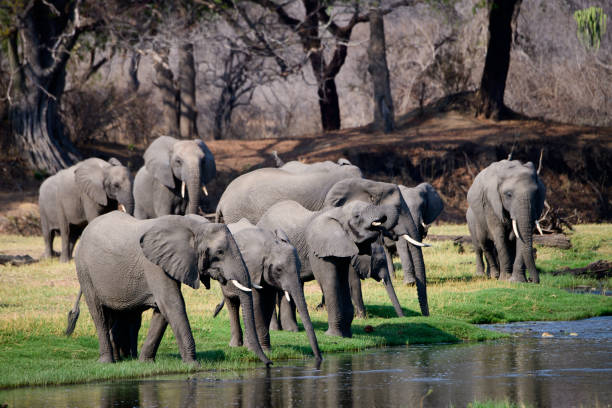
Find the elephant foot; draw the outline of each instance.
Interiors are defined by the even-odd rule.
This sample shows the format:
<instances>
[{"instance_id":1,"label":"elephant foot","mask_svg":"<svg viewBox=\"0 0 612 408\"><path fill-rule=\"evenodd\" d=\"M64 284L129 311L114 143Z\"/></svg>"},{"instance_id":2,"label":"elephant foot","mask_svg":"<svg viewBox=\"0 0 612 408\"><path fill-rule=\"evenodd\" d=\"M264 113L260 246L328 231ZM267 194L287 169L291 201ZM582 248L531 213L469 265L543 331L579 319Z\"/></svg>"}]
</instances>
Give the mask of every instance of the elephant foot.
<instances>
[{"instance_id":1,"label":"elephant foot","mask_svg":"<svg viewBox=\"0 0 612 408\"><path fill-rule=\"evenodd\" d=\"M70 258L67 256L61 255L59 260L60 260L61 263L66 263L70 262Z\"/></svg>"},{"instance_id":2,"label":"elephant foot","mask_svg":"<svg viewBox=\"0 0 612 408\"><path fill-rule=\"evenodd\" d=\"M366 313L363 309L363 311L355 311L355 318L365 319L366 317Z\"/></svg>"},{"instance_id":3,"label":"elephant foot","mask_svg":"<svg viewBox=\"0 0 612 408\"><path fill-rule=\"evenodd\" d=\"M229 346L232 347L239 347L243 346L243 341L239 339L236 339L232 338L229 343Z\"/></svg>"},{"instance_id":4,"label":"elephant foot","mask_svg":"<svg viewBox=\"0 0 612 408\"><path fill-rule=\"evenodd\" d=\"M191 360L183 360L184 363L193 367L194 368L201 368L201 365L198 361L194 359L193 360L189 359Z\"/></svg>"},{"instance_id":5,"label":"elephant foot","mask_svg":"<svg viewBox=\"0 0 612 408\"><path fill-rule=\"evenodd\" d=\"M350 330L344 332L336 328L328 328L328 329L325 333L326 335L333 336L351 338L352 334Z\"/></svg>"},{"instance_id":6,"label":"elephant foot","mask_svg":"<svg viewBox=\"0 0 612 408\"><path fill-rule=\"evenodd\" d=\"M277 320L276 319L272 319L270 323L269 330L272 331L280 331L281 329Z\"/></svg>"},{"instance_id":7,"label":"elephant foot","mask_svg":"<svg viewBox=\"0 0 612 408\"><path fill-rule=\"evenodd\" d=\"M403 281L406 286L410 286L411 287L416 285L416 281L413 277L413 279L404 279L404 281Z\"/></svg>"},{"instance_id":8,"label":"elephant foot","mask_svg":"<svg viewBox=\"0 0 612 408\"><path fill-rule=\"evenodd\" d=\"M518 275L513 274L510 278L509 281L516 282L526 282L526 279L524 275Z\"/></svg>"},{"instance_id":9,"label":"elephant foot","mask_svg":"<svg viewBox=\"0 0 612 408\"><path fill-rule=\"evenodd\" d=\"M139 356L139 361L145 363L153 363L155 362L155 358L153 357L146 357L141 354L140 358Z\"/></svg>"},{"instance_id":10,"label":"elephant foot","mask_svg":"<svg viewBox=\"0 0 612 408\"><path fill-rule=\"evenodd\" d=\"M98 360L98 362L107 364L110 363L114 363L115 361L112 354L104 354L103 356L102 354Z\"/></svg>"}]
</instances>

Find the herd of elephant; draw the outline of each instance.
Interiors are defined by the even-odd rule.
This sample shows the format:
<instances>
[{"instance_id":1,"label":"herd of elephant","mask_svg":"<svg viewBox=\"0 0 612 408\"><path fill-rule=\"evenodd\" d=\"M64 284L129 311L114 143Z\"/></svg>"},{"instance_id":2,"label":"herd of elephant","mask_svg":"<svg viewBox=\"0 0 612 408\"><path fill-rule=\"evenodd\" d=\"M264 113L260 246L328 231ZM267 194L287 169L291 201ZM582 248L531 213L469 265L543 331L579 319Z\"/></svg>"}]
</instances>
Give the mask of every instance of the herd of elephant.
<instances>
[{"instance_id":1,"label":"herd of elephant","mask_svg":"<svg viewBox=\"0 0 612 408\"><path fill-rule=\"evenodd\" d=\"M421 247L429 225L438 217L445 204L431 184L424 183L412 188L363 178L361 170L345 159L309 164L277 161L277 167L257 169L238 177L227 186L219 201L213 223L197 214L199 203L216 171L213 154L201 140L179 140L161 135L144 152L144 165L134 177L118 160L87 159L48 178L40 187L39 202L46 257L54 256L53 238L59 231L62 241L60 260L68 262L76 245L75 261L80 291L68 318L67 335L73 333L79 313L80 297L84 295L98 334L100 362L113 362L126 357L138 357L143 361L153 361L166 328L170 324L184 362L196 364L196 349L181 290L181 283L198 289L200 282L209 290L211 278L220 284L224 298L215 311L215 316L225 304L230 318L231 335L230 346L248 346L266 365L271 363L263 351L270 349L270 329L298 330L295 312L299 314L316 360L322 359L304 295L303 283L315 279L320 286L328 317L327 335L350 337L353 316L365 316L360 280L370 277L383 283L398 316L404 316L392 284L393 255L396 251L401 261L405 284L415 284L422 315L429 315L425 266ZM504 160L491 164L478 175L468 193L467 219L477 258L477 274L526 282L526 268L533 283L539 281L533 258L532 233L544 206L545 188L531 163ZM154 309L149 331L138 355L137 342L143 310ZM242 307L245 337L240 324L239 309Z\"/></svg>"}]
</instances>

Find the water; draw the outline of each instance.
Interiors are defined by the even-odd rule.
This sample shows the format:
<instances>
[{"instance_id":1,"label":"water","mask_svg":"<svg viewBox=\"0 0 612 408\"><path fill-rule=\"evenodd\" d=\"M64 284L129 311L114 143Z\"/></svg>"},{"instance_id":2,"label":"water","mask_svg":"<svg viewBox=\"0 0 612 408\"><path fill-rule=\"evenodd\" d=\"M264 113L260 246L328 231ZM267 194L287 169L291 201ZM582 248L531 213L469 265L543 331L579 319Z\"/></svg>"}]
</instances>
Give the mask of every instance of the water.
<instances>
[{"instance_id":1,"label":"water","mask_svg":"<svg viewBox=\"0 0 612 408\"><path fill-rule=\"evenodd\" d=\"M262 368L234 373L203 373L139 380L57 387L25 388L0 392L0 402L8 403L10 407L48 406L53 407L269 407L416 407L465 407L469 402L493 400L521 403L536 407L612 406L612 316L573 322L527 322L505 325L482 326L516 334L511 339L475 344L398 347L351 354L327 355L319 370L308 360L291 363L278 363L270 369ZM555 337L541 338L543 331Z\"/></svg>"}]
</instances>

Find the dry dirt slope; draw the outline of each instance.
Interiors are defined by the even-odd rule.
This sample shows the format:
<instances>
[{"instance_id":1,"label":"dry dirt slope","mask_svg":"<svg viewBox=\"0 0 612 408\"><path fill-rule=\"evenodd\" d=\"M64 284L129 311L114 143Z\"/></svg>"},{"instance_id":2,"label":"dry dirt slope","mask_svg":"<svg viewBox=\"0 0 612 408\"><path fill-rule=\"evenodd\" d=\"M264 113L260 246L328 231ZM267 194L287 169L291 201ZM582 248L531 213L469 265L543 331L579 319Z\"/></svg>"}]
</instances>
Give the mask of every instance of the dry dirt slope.
<instances>
[{"instance_id":1,"label":"dry dirt slope","mask_svg":"<svg viewBox=\"0 0 612 408\"><path fill-rule=\"evenodd\" d=\"M283 160L300 160L308 162L346 157L363 170L366 177L378 180L411 185L424 181L432 183L441 193L447 204L441 220L462 222L466 207L465 196L475 174L492 162L507 157L511 150L514 159L537 162L543 150L542 170L541 174L548 187L548 199L550 204L578 222L611 220L612 129L576 126L531 120L488 121L455 112L446 112L404 119L396 132L386 135L358 128L291 139L206 141L215 156L219 177L208 186L211 196L201 205L206 212L212 212L226 185L240 174L260 167L273 166L271 152L276 150ZM6 160L0 163L3 177L0 187L0 215L21 215L25 212L37 212L35 202L39 183L14 163ZM142 164L142 147L130 151L125 146L100 144L95 146L81 146L85 156L117 157L135 170ZM35 216L28 221L33 224Z\"/></svg>"}]
</instances>

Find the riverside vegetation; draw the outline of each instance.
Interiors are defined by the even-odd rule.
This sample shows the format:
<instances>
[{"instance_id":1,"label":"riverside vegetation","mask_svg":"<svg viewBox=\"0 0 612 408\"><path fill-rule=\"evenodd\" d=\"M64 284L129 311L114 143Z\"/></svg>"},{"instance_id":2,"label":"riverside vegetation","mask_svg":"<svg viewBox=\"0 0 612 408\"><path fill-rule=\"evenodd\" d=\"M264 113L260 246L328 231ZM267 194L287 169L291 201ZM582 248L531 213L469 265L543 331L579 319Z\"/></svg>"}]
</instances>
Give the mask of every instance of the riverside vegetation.
<instances>
[{"instance_id":1,"label":"riverside vegetation","mask_svg":"<svg viewBox=\"0 0 612 408\"><path fill-rule=\"evenodd\" d=\"M439 242L424 250L431 317L420 316L415 288L404 286L399 275L394 283L406 317L397 319L382 284L367 280L362 283L368 318L353 321L353 339L325 336L326 312L313 310L320 299L320 290L314 281L304 287L312 319L323 354L342 351L359 351L367 348L420 343L424 344L492 340L506 335L481 329L473 324L536 320L571 320L612 314L612 297L572 294L565 289L586 285L612 289L612 279L598 282L590 279L567 276L553 276L547 272L567 267L582 267L598 259L612 259L612 224L578 225L571 236L572 250L563 250L537 246L537 264L542 272L540 285L514 283L474 277L474 255L470 244L461 249L450 242ZM78 283L73 262L63 265L56 260L47 260L20 267L0 266L0 371L0 388L34 385L61 384L186 372L198 370L181 362L172 331L168 327L154 364L130 360L112 364L98 364L98 338L85 302L81 301L81 317L71 338L64 337L67 311L71 308L78 290ZM225 309L216 319L212 317L215 306L222 298L221 289L215 283L210 290L195 290L182 286L202 370L218 369L231 370L260 365L255 356L245 348L229 348L230 331ZM313 358L304 331L299 333L275 332L271 334L272 351L266 354L276 363L293 358ZM0 235L0 248L11 253L29 253L36 256L43 252L43 240L39 237ZM443 225L430 228L430 234L467 234L467 225ZM151 314L150 310L144 314L139 344L144 340Z\"/></svg>"}]
</instances>

